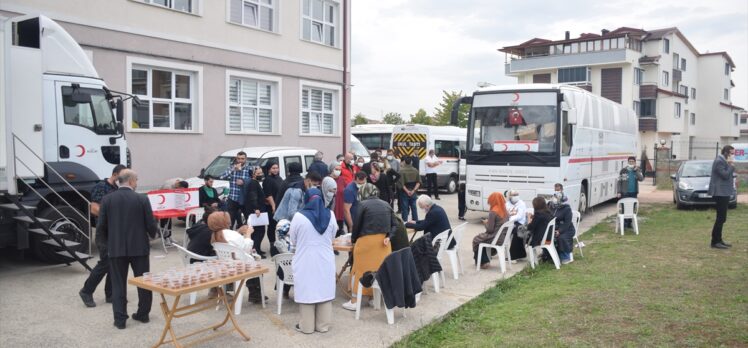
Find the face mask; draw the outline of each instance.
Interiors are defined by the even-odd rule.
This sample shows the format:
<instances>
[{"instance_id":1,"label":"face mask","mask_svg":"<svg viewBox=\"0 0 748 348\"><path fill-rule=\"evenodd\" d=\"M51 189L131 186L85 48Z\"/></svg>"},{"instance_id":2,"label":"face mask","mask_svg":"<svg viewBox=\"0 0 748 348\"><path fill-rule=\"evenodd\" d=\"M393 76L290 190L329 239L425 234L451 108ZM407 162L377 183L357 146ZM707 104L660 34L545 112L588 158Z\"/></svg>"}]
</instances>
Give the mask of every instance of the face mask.
<instances>
[{"instance_id":1,"label":"face mask","mask_svg":"<svg viewBox=\"0 0 748 348\"><path fill-rule=\"evenodd\" d=\"M350 160L349 159L348 164L352 166L354 163L354 161L352 160Z\"/></svg>"},{"instance_id":2,"label":"face mask","mask_svg":"<svg viewBox=\"0 0 748 348\"><path fill-rule=\"evenodd\" d=\"M364 184L361 184L357 183L356 186L357 186L359 190L363 188Z\"/></svg>"},{"instance_id":3,"label":"face mask","mask_svg":"<svg viewBox=\"0 0 748 348\"><path fill-rule=\"evenodd\" d=\"M511 203L515 204L519 201L519 197L517 196L514 196L510 197L510 199Z\"/></svg>"},{"instance_id":4,"label":"face mask","mask_svg":"<svg viewBox=\"0 0 748 348\"><path fill-rule=\"evenodd\" d=\"M633 164L629 164L626 166L630 169L633 169L634 165Z\"/></svg>"},{"instance_id":5,"label":"face mask","mask_svg":"<svg viewBox=\"0 0 748 348\"><path fill-rule=\"evenodd\" d=\"M337 170L333 171L334 176L340 176L341 172L340 170Z\"/></svg>"},{"instance_id":6,"label":"face mask","mask_svg":"<svg viewBox=\"0 0 748 348\"><path fill-rule=\"evenodd\" d=\"M361 162L355 164L359 167L363 167L364 163L359 163Z\"/></svg>"},{"instance_id":7,"label":"face mask","mask_svg":"<svg viewBox=\"0 0 748 348\"><path fill-rule=\"evenodd\" d=\"M553 204L557 204L558 202L558 198L554 197L552 198L551 199L551 203Z\"/></svg>"},{"instance_id":8,"label":"face mask","mask_svg":"<svg viewBox=\"0 0 748 348\"><path fill-rule=\"evenodd\" d=\"M256 179L258 181L262 181L263 180L263 176L257 176Z\"/></svg>"},{"instance_id":9,"label":"face mask","mask_svg":"<svg viewBox=\"0 0 748 348\"><path fill-rule=\"evenodd\" d=\"M385 167L384 163L381 163L381 162L377 164L380 169L383 169Z\"/></svg>"},{"instance_id":10,"label":"face mask","mask_svg":"<svg viewBox=\"0 0 748 348\"><path fill-rule=\"evenodd\" d=\"M394 159L394 156L390 155L389 156L388 154L387 159L391 161L392 160Z\"/></svg>"},{"instance_id":11,"label":"face mask","mask_svg":"<svg viewBox=\"0 0 748 348\"><path fill-rule=\"evenodd\" d=\"M556 191L554 194L554 198L561 199L563 197L563 193L560 191Z\"/></svg>"}]
</instances>

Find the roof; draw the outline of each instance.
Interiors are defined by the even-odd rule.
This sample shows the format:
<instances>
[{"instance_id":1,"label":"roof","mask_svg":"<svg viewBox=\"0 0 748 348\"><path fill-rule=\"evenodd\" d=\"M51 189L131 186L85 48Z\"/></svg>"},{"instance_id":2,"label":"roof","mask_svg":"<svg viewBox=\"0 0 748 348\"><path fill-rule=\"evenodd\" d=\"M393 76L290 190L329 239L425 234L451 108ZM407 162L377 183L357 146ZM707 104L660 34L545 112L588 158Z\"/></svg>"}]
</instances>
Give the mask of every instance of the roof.
<instances>
[{"instance_id":1,"label":"roof","mask_svg":"<svg viewBox=\"0 0 748 348\"><path fill-rule=\"evenodd\" d=\"M724 57L733 68L735 68L736 67L732 59L727 52L723 51L719 51L721 52L713 52L700 54L700 56L713 56L720 55Z\"/></svg>"},{"instance_id":2,"label":"roof","mask_svg":"<svg viewBox=\"0 0 748 348\"><path fill-rule=\"evenodd\" d=\"M732 110L745 110L745 109L736 105L726 103L722 102L718 103L722 106L728 107Z\"/></svg>"},{"instance_id":3,"label":"roof","mask_svg":"<svg viewBox=\"0 0 748 348\"><path fill-rule=\"evenodd\" d=\"M393 128L397 125L387 124L364 124L360 125L356 125L351 128L351 133L355 135L358 134L366 134L387 133L391 133Z\"/></svg>"}]
</instances>

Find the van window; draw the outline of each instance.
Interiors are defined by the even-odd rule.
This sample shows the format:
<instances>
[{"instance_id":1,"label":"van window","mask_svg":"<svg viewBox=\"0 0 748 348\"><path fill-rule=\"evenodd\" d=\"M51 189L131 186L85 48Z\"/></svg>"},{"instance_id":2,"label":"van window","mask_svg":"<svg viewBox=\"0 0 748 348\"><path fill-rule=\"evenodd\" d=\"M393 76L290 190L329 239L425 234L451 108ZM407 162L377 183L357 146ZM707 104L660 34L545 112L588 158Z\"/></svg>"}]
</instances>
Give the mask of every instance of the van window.
<instances>
[{"instance_id":1,"label":"van window","mask_svg":"<svg viewBox=\"0 0 748 348\"><path fill-rule=\"evenodd\" d=\"M288 177L289 173L289 164L294 163L299 163L302 167L303 168L303 164L301 161L301 156L286 156L288 157L284 157L285 173L285 177Z\"/></svg>"},{"instance_id":2,"label":"van window","mask_svg":"<svg viewBox=\"0 0 748 348\"><path fill-rule=\"evenodd\" d=\"M443 140L435 140L435 153L437 157L458 157L459 153L458 149L459 145L459 141Z\"/></svg>"},{"instance_id":3,"label":"van window","mask_svg":"<svg viewBox=\"0 0 748 348\"><path fill-rule=\"evenodd\" d=\"M308 172L309 167L310 167L314 160L314 156L312 155L305 155L304 157L306 165L305 168Z\"/></svg>"}]
</instances>

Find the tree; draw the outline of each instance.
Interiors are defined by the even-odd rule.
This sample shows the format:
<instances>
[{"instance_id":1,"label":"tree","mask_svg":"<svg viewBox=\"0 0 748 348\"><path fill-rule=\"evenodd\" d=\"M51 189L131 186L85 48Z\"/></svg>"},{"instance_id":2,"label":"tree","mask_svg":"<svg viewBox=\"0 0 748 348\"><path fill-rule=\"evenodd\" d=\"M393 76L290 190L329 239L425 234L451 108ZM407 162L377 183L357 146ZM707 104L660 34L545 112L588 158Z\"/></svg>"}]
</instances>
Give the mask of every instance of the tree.
<instances>
[{"instance_id":1,"label":"tree","mask_svg":"<svg viewBox=\"0 0 748 348\"><path fill-rule=\"evenodd\" d=\"M432 117L428 116L426 112L423 108L420 108L415 114L411 114L410 117L410 123L415 124L429 125L433 124L433 120Z\"/></svg>"},{"instance_id":2,"label":"tree","mask_svg":"<svg viewBox=\"0 0 748 348\"><path fill-rule=\"evenodd\" d=\"M451 125L451 116L452 108L457 99L463 96L462 90L458 92L454 91L443 91L442 101L436 109L433 117L435 125ZM458 113L458 126L463 128L467 127L467 116L469 112L469 105L465 104L460 106Z\"/></svg>"},{"instance_id":3,"label":"tree","mask_svg":"<svg viewBox=\"0 0 748 348\"><path fill-rule=\"evenodd\" d=\"M395 124L393 125L401 124L405 123L400 113L393 112L389 112L383 116L383 123L388 124Z\"/></svg>"},{"instance_id":4,"label":"tree","mask_svg":"<svg viewBox=\"0 0 748 348\"><path fill-rule=\"evenodd\" d=\"M356 125L366 124L368 123L368 119L361 113L357 113L352 120L352 124L355 126Z\"/></svg>"}]
</instances>

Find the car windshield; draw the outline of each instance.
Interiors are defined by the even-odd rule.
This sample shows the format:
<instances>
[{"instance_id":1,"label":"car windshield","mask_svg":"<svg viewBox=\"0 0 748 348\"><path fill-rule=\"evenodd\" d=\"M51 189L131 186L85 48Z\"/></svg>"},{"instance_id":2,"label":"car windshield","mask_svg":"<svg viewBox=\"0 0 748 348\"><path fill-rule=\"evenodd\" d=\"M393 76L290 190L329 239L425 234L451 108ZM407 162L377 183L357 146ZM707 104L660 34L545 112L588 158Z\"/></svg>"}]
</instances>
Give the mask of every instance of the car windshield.
<instances>
[{"instance_id":1,"label":"car windshield","mask_svg":"<svg viewBox=\"0 0 748 348\"><path fill-rule=\"evenodd\" d=\"M681 177L708 177L711 175L712 163L710 162L703 162L699 163L685 163L682 170Z\"/></svg>"},{"instance_id":2,"label":"car windshield","mask_svg":"<svg viewBox=\"0 0 748 348\"><path fill-rule=\"evenodd\" d=\"M217 178L223 174L229 167L233 161L235 157L219 156L205 169L204 175L210 175ZM248 158L246 163L253 166L257 162L257 158Z\"/></svg>"}]
</instances>

